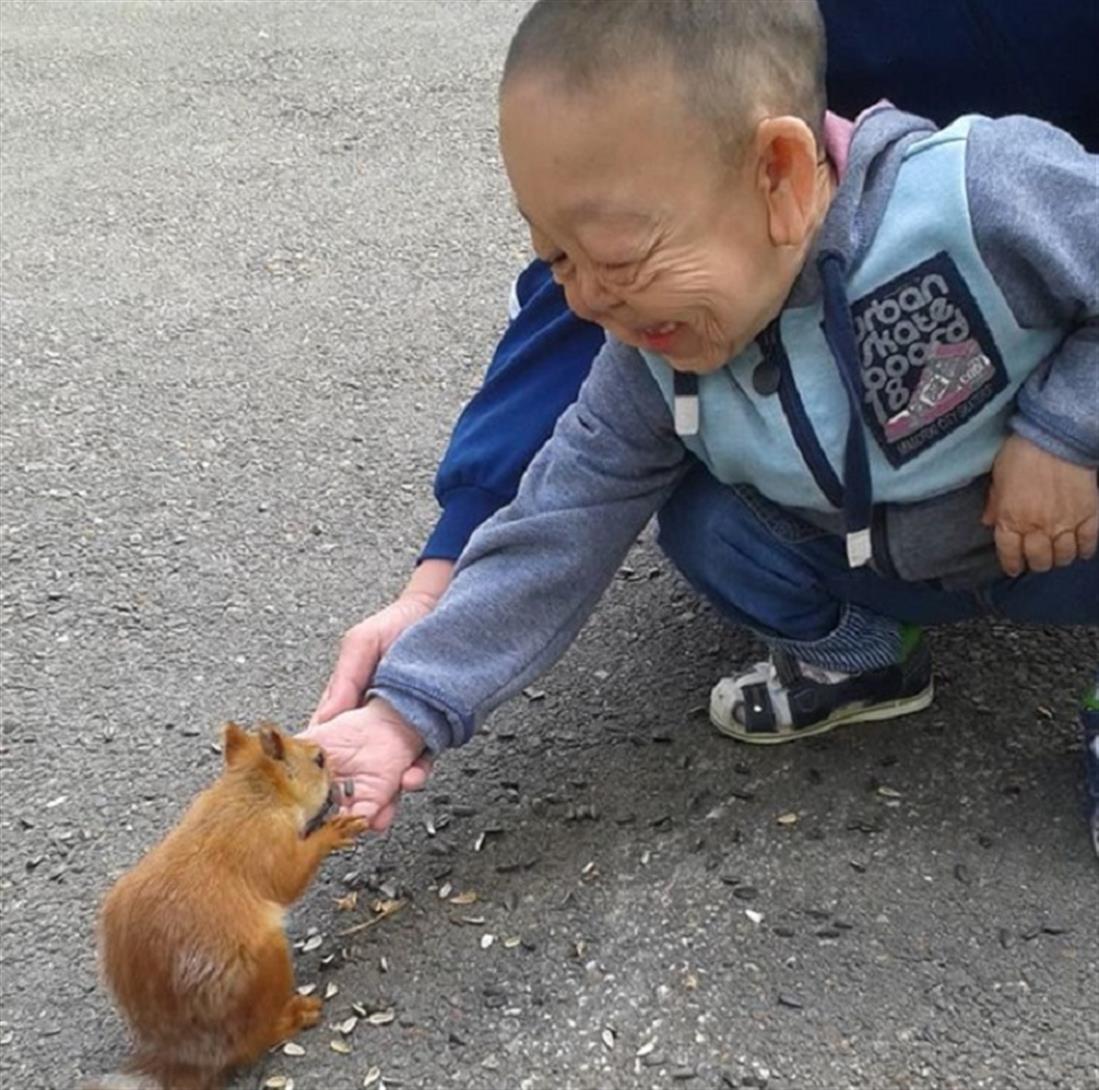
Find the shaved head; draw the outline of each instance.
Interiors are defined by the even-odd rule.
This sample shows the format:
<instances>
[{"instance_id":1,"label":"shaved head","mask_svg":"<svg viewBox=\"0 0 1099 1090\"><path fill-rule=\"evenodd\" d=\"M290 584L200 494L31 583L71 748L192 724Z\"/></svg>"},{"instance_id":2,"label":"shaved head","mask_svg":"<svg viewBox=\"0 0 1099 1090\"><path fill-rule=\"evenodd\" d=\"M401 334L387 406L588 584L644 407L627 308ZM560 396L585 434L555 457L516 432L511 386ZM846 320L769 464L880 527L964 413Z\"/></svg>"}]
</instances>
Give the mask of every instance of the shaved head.
<instances>
[{"instance_id":1,"label":"shaved head","mask_svg":"<svg viewBox=\"0 0 1099 1090\"><path fill-rule=\"evenodd\" d=\"M820 140L824 114L825 37L823 24L815 0L537 0L523 19L511 43L503 72L502 93L512 82L529 75L557 82L566 93L596 90L623 77L662 65L676 77L689 113L714 125L724 146L734 154L757 121L769 116L793 116L802 119Z\"/></svg>"}]
</instances>

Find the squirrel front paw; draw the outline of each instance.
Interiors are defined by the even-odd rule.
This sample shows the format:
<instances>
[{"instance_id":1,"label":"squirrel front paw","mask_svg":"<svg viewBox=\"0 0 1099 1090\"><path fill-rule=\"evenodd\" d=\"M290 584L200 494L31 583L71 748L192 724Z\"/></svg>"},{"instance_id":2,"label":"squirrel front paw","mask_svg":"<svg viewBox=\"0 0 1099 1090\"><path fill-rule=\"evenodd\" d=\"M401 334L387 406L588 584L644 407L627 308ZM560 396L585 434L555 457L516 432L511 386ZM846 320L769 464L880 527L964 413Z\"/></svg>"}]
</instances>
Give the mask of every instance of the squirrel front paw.
<instances>
[{"instance_id":1,"label":"squirrel front paw","mask_svg":"<svg viewBox=\"0 0 1099 1090\"><path fill-rule=\"evenodd\" d=\"M322 831L329 842L333 851L352 845L357 837L369 828L366 819L344 814L329 819L322 827Z\"/></svg>"}]
</instances>

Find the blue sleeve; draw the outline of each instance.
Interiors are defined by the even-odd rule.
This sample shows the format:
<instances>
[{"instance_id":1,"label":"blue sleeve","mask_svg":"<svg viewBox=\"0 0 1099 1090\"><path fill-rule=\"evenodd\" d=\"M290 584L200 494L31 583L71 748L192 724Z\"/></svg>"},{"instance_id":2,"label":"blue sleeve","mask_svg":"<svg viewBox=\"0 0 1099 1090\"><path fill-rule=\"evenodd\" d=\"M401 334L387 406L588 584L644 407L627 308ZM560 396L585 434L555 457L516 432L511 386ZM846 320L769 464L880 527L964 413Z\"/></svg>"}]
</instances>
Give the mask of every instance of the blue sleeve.
<instances>
[{"instance_id":1,"label":"blue sleeve","mask_svg":"<svg viewBox=\"0 0 1099 1090\"><path fill-rule=\"evenodd\" d=\"M443 511L422 552L421 559L456 559L478 525L513 498L525 469L552 432L561 413L572 404L605 338L601 328L576 318L566 306L562 289L554 283L547 264L536 260L520 275L515 289L518 308L498 345L484 382L459 417L435 479L435 495Z\"/></svg>"}]
</instances>

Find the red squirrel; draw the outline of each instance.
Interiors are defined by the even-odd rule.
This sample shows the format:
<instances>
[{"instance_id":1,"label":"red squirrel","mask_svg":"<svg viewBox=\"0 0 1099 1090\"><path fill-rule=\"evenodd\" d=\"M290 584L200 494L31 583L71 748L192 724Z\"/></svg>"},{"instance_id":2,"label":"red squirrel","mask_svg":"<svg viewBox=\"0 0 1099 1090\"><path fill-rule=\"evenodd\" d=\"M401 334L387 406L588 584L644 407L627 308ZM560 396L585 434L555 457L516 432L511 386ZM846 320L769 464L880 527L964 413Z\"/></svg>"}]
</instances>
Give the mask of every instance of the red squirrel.
<instances>
[{"instance_id":1,"label":"red squirrel","mask_svg":"<svg viewBox=\"0 0 1099 1090\"><path fill-rule=\"evenodd\" d=\"M218 1090L234 1068L252 1063L271 1047L319 1021L322 1001L296 993L289 946L283 928L284 910L303 893L326 854L349 845L365 827L363 820L344 815L329 818L334 790L323 752L316 744L292 738L266 723L253 734L230 722L223 733L224 768L215 783L197 796L177 826L109 890L99 916L99 954L103 978L132 1031L136 1049L125 1073L99 1077L82 1084L82 1090Z\"/></svg>"}]
</instances>

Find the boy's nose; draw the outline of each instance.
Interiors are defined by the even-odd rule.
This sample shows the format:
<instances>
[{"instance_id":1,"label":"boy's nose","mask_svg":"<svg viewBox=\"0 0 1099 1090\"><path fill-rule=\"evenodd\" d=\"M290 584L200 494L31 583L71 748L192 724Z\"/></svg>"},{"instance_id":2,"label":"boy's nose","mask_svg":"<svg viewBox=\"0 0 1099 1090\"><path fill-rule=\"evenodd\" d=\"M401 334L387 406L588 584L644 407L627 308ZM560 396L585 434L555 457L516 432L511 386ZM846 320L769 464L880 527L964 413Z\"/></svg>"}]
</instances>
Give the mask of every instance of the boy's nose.
<instances>
[{"instance_id":1,"label":"boy's nose","mask_svg":"<svg viewBox=\"0 0 1099 1090\"><path fill-rule=\"evenodd\" d=\"M594 270L579 267L575 269L571 283L566 285L566 297L571 310L583 319L598 323L601 317L612 311L620 302L616 295L607 289Z\"/></svg>"}]
</instances>

